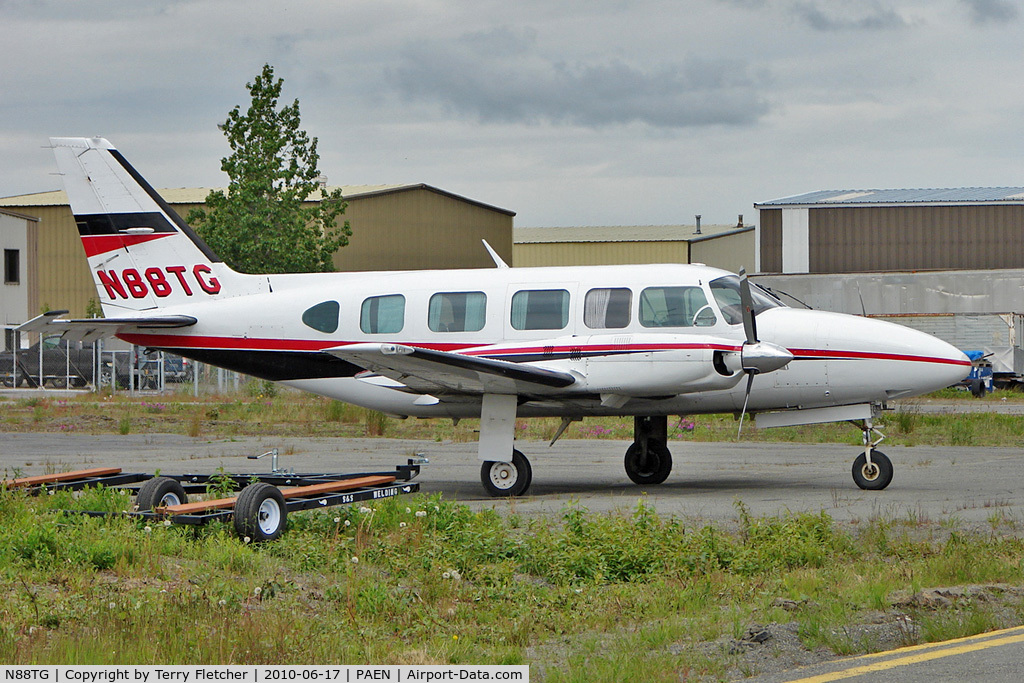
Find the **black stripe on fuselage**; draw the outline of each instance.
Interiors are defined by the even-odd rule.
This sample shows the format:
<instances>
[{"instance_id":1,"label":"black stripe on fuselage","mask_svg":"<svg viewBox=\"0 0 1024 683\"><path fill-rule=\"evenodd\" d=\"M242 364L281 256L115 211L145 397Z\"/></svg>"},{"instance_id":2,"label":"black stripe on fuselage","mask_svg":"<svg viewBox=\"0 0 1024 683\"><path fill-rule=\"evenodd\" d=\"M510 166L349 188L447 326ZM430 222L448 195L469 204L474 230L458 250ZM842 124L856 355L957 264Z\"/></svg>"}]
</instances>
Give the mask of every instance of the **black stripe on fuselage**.
<instances>
[{"instance_id":1,"label":"black stripe on fuselage","mask_svg":"<svg viewBox=\"0 0 1024 683\"><path fill-rule=\"evenodd\" d=\"M327 353L313 352L230 350L178 348L165 348L166 351L180 355L186 358L272 381L285 381L290 380L353 377L364 369Z\"/></svg>"}]
</instances>

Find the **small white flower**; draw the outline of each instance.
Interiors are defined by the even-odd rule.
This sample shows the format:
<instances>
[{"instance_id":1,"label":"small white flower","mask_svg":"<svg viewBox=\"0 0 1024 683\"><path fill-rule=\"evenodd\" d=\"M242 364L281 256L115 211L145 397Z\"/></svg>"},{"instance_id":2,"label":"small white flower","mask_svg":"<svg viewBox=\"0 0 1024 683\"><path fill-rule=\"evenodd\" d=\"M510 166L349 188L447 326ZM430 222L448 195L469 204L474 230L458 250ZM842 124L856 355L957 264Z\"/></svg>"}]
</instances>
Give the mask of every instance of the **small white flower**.
<instances>
[{"instance_id":1,"label":"small white flower","mask_svg":"<svg viewBox=\"0 0 1024 683\"><path fill-rule=\"evenodd\" d=\"M451 573L447 571L442 574L442 575L445 580L447 580L451 578Z\"/></svg>"},{"instance_id":2,"label":"small white flower","mask_svg":"<svg viewBox=\"0 0 1024 683\"><path fill-rule=\"evenodd\" d=\"M456 581L460 581L461 579L461 575L459 571L454 569L450 572L452 580Z\"/></svg>"},{"instance_id":3,"label":"small white flower","mask_svg":"<svg viewBox=\"0 0 1024 683\"><path fill-rule=\"evenodd\" d=\"M439 506L434 506L434 511L436 512L440 512L440 510Z\"/></svg>"},{"instance_id":4,"label":"small white flower","mask_svg":"<svg viewBox=\"0 0 1024 683\"><path fill-rule=\"evenodd\" d=\"M334 523L336 524L340 523L341 520L340 517L335 517L334 519Z\"/></svg>"},{"instance_id":5,"label":"small white flower","mask_svg":"<svg viewBox=\"0 0 1024 683\"><path fill-rule=\"evenodd\" d=\"M260 587L256 587L254 590L254 595L256 596L260 596L262 592L262 588Z\"/></svg>"},{"instance_id":6,"label":"small white flower","mask_svg":"<svg viewBox=\"0 0 1024 683\"><path fill-rule=\"evenodd\" d=\"M116 609L117 605L116 602L110 602L108 606L110 610L111 609Z\"/></svg>"},{"instance_id":7,"label":"small white flower","mask_svg":"<svg viewBox=\"0 0 1024 683\"><path fill-rule=\"evenodd\" d=\"M245 536L243 540L243 541L245 544L249 544L251 542L251 538L249 536Z\"/></svg>"},{"instance_id":8,"label":"small white flower","mask_svg":"<svg viewBox=\"0 0 1024 683\"><path fill-rule=\"evenodd\" d=\"M152 528L148 525L144 527L144 532L147 533L147 534L152 532Z\"/></svg>"},{"instance_id":9,"label":"small white flower","mask_svg":"<svg viewBox=\"0 0 1024 683\"><path fill-rule=\"evenodd\" d=\"M225 599L222 599L218 601L218 605L223 607L224 606L227 604Z\"/></svg>"},{"instance_id":10,"label":"small white flower","mask_svg":"<svg viewBox=\"0 0 1024 683\"><path fill-rule=\"evenodd\" d=\"M351 563L353 564L357 564L359 563L359 559L357 556L353 556L351 559Z\"/></svg>"},{"instance_id":11,"label":"small white flower","mask_svg":"<svg viewBox=\"0 0 1024 683\"><path fill-rule=\"evenodd\" d=\"M405 510L407 514L411 514L412 512L411 508L407 506Z\"/></svg>"},{"instance_id":12,"label":"small white flower","mask_svg":"<svg viewBox=\"0 0 1024 683\"><path fill-rule=\"evenodd\" d=\"M167 519L166 518L163 522L163 525L166 527L170 527L172 524L171 520Z\"/></svg>"},{"instance_id":13,"label":"small white flower","mask_svg":"<svg viewBox=\"0 0 1024 683\"><path fill-rule=\"evenodd\" d=\"M359 512L362 514L367 514L371 512L371 509L367 507L363 506L359 508Z\"/></svg>"},{"instance_id":14,"label":"small white flower","mask_svg":"<svg viewBox=\"0 0 1024 683\"><path fill-rule=\"evenodd\" d=\"M399 527L401 528L405 528L407 527L407 523L405 522L400 522Z\"/></svg>"},{"instance_id":15,"label":"small white flower","mask_svg":"<svg viewBox=\"0 0 1024 683\"><path fill-rule=\"evenodd\" d=\"M344 525L344 526L348 527L351 526L351 521L349 520L345 520Z\"/></svg>"},{"instance_id":16,"label":"small white flower","mask_svg":"<svg viewBox=\"0 0 1024 683\"><path fill-rule=\"evenodd\" d=\"M416 517L419 518L425 517L427 514L427 512L423 510L417 510L415 514Z\"/></svg>"}]
</instances>

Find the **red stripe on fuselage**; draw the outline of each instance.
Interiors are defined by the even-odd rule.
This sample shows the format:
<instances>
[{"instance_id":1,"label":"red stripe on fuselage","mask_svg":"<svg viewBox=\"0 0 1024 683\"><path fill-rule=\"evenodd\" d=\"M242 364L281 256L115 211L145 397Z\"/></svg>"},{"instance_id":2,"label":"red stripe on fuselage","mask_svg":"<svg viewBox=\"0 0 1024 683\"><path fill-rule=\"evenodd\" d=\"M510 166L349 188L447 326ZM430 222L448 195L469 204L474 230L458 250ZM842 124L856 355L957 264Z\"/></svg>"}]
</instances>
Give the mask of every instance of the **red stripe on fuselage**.
<instances>
[{"instance_id":1,"label":"red stripe on fuselage","mask_svg":"<svg viewBox=\"0 0 1024 683\"><path fill-rule=\"evenodd\" d=\"M465 355L512 360L520 356L530 356L578 353L639 353L676 350L718 350L728 352L740 352L743 346L705 343L604 344L571 346L567 345L552 346L536 345L495 348L481 347L477 344L453 344L416 343L409 346L439 351L456 352L466 349ZM303 340L260 338L242 338L188 335L146 334L117 334L120 339L137 345L161 348L269 351L312 352L364 342ZM887 360L906 362L919 362L970 367L970 361L947 358L903 354L807 349L789 349L797 360Z\"/></svg>"},{"instance_id":2,"label":"red stripe on fuselage","mask_svg":"<svg viewBox=\"0 0 1024 683\"><path fill-rule=\"evenodd\" d=\"M139 244L170 236L176 233L157 233L153 234L135 235L129 234L107 235L83 235L81 239L86 252L87 257L91 257Z\"/></svg>"}]
</instances>

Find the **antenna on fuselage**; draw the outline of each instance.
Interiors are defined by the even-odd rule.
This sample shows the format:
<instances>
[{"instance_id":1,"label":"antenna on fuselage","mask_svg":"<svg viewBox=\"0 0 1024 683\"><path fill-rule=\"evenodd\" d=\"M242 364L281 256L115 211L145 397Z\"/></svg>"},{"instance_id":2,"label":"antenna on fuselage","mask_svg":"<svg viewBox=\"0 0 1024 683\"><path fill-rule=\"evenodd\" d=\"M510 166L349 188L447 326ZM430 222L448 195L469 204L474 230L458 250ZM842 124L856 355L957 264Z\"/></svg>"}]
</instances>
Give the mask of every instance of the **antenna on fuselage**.
<instances>
[{"instance_id":1,"label":"antenna on fuselage","mask_svg":"<svg viewBox=\"0 0 1024 683\"><path fill-rule=\"evenodd\" d=\"M486 239L482 239L481 241L494 262L496 267L500 269L507 269L509 266L488 243Z\"/></svg>"}]
</instances>

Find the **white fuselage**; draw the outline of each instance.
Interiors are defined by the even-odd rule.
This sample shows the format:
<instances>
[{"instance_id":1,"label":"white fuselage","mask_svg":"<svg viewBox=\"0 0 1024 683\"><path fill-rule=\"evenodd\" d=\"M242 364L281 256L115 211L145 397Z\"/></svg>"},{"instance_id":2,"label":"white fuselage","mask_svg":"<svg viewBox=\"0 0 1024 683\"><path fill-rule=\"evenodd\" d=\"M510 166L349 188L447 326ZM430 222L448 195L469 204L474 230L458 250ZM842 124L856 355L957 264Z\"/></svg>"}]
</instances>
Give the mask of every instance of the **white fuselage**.
<instances>
[{"instance_id":1,"label":"white fuselage","mask_svg":"<svg viewBox=\"0 0 1024 683\"><path fill-rule=\"evenodd\" d=\"M321 372L292 370L327 349L368 342L392 343L532 364L574 374L580 381L565 390L525 397L517 412L523 416L558 416L715 413L740 410L744 395L744 374L734 360L744 343L743 325L729 320L708 284L730 273L704 266L672 265L525 268L371 273L247 276L246 294L190 303L181 309L199 320L188 329L122 334L125 340L236 368L311 392L398 415L464 417L480 415L480 399L469 395L434 397L410 391L395 380L356 371ZM933 337L902 326L860 317L779 306L760 311L756 318L758 337L789 350L795 358L784 368L755 378L748 405L751 411L873 403L925 393L956 383L966 375L970 364L960 351ZM664 320L658 310L664 290L697 287L695 312ZM555 311L543 310L533 324L525 317L522 292L541 292L538 305L554 303ZM455 297L464 319L451 326L451 314L435 302ZM623 300L616 313L606 315L609 289ZM313 315L304 323L303 314L323 304L329 321ZM171 315L177 306L161 310Z\"/></svg>"}]
</instances>

